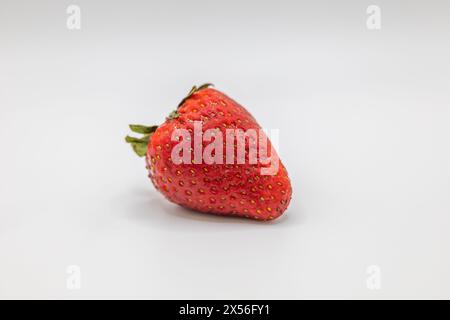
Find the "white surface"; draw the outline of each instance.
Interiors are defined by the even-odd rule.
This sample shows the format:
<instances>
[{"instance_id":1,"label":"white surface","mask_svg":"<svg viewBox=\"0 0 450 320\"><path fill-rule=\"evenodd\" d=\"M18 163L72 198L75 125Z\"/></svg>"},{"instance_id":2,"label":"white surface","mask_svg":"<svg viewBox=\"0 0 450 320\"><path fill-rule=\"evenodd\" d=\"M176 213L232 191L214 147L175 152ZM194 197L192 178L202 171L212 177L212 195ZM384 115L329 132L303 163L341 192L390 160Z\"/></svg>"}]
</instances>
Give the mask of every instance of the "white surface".
<instances>
[{"instance_id":1,"label":"white surface","mask_svg":"<svg viewBox=\"0 0 450 320\"><path fill-rule=\"evenodd\" d=\"M282 1L270 3L169 2L107 1L76 1L82 10L82 30L70 31L65 28L65 1L1 2L0 29L0 298L249 298L450 298L450 86L449 5L442 2L378 2L382 9L382 30L367 31L365 10L370 3L358 1L315 1L314 5ZM197 215L166 202L152 187L141 159L135 158L123 140L129 123L160 124L192 85L209 81L247 107L265 128L281 128L280 153L293 182L294 198L285 216L272 224ZM81 269L81 290L66 289L66 267L77 264ZM368 290L366 268L372 264L381 267L381 290Z\"/></svg>"}]
</instances>

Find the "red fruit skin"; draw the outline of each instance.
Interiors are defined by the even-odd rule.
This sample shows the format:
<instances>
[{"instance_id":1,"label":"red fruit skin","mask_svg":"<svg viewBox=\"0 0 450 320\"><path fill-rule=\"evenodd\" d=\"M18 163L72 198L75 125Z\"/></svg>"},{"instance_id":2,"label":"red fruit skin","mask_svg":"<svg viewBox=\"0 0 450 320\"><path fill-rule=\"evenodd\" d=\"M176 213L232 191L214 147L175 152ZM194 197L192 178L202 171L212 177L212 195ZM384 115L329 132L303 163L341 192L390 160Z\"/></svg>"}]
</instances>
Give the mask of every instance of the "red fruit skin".
<instances>
[{"instance_id":1,"label":"red fruit skin","mask_svg":"<svg viewBox=\"0 0 450 320\"><path fill-rule=\"evenodd\" d=\"M175 119L169 119L156 130L150 139L146 158L150 178L156 188L170 201L182 206L201 212L221 215L245 217L260 220L271 220L277 218L283 214L289 205L292 194L291 184L286 170L280 159L278 174L274 175L261 175L260 169L269 165L255 164L237 164L231 165L225 164L184 164L176 165L172 162L171 155L172 148L179 143L170 139L174 128L184 128L193 133L193 121L202 121L203 132L212 128L219 128L225 138L225 130L239 128L244 130L261 128L253 117L246 109L224 94L212 88L208 88L199 91L190 96L178 109L179 117ZM203 142L203 148L210 143ZM270 141L268 141L268 150L270 150Z\"/></svg>"}]
</instances>

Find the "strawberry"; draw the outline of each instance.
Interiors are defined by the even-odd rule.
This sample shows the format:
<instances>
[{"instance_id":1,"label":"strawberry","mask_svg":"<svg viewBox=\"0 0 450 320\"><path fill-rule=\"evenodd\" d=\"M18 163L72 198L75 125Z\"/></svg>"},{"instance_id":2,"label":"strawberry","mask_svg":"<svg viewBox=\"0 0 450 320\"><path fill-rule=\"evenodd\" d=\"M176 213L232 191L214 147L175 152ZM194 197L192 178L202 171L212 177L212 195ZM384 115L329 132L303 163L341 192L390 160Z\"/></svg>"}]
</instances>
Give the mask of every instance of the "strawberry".
<instances>
[{"instance_id":1,"label":"strawberry","mask_svg":"<svg viewBox=\"0 0 450 320\"><path fill-rule=\"evenodd\" d=\"M262 170L271 166L266 162L250 163L251 148L256 139L249 138L231 143L229 148L225 145L227 132L231 129L241 129L242 133L252 130L257 131L257 141L262 137L261 128L251 114L243 107L220 91L210 88L210 83L198 87L194 86L185 98L179 103L178 108L169 115L164 123L159 126L130 125L131 131L144 135L140 138L126 137L126 141L131 144L135 152L140 156L145 157L150 178L156 188L170 201L180 205L200 212L230 216L237 216L261 220L270 220L281 216L288 206L292 195L291 183L285 168L280 160L276 174L262 174ZM195 148L200 147L206 152L207 146L213 144L205 140L206 131L215 130L213 136L217 147L209 154L219 160L210 164L195 157ZM189 137L183 137L182 142L187 144L190 150L182 149L186 161L179 163L173 159L173 151L181 142L173 137L179 130L190 133ZM230 150L235 156L239 148L245 147L245 163L229 162L227 158ZM201 125L200 133L204 135L199 144L195 142L196 125ZM278 158L269 141L267 142L268 155ZM264 149L258 149L257 156L262 157ZM224 137L221 141L216 138L220 134Z\"/></svg>"}]
</instances>

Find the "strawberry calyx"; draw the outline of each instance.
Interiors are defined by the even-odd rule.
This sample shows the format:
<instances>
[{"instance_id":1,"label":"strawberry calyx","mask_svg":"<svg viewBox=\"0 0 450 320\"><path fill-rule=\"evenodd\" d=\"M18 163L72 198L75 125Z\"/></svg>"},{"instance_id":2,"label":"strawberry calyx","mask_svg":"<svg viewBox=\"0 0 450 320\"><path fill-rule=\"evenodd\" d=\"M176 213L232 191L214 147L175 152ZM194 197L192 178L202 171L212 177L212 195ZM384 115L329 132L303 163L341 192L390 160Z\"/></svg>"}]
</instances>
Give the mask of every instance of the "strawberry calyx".
<instances>
[{"instance_id":1,"label":"strawberry calyx","mask_svg":"<svg viewBox=\"0 0 450 320\"><path fill-rule=\"evenodd\" d=\"M133 124L129 126L132 132L137 133L143 135L139 138L128 136L125 137L125 142L130 143L135 153L140 157L145 157L147 153L148 146L150 139L151 135L155 132L158 127L157 125L151 126L137 125ZM166 119L167 120L175 119L179 117L178 109L194 94L199 91L207 88L214 85L210 83L206 83L199 86L193 86L185 98L184 97L178 105L177 104L177 109L171 112Z\"/></svg>"},{"instance_id":2,"label":"strawberry calyx","mask_svg":"<svg viewBox=\"0 0 450 320\"><path fill-rule=\"evenodd\" d=\"M180 103L178 104L177 109L178 109L182 106L184 102L190 98L193 94L199 91L207 88L211 86L215 86L211 83L205 83L198 87L194 85L191 89L186 97L182 99Z\"/></svg>"},{"instance_id":3,"label":"strawberry calyx","mask_svg":"<svg viewBox=\"0 0 450 320\"><path fill-rule=\"evenodd\" d=\"M178 105L176 110L172 111L166 119L166 120L175 119L179 117L181 115L178 113L178 109L194 94L199 91L207 88L211 86L215 86L211 83L206 83L204 84L203 84L198 87L194 85L189 92L186 97L184 97Z\"/></svg>"},{"instance_id":4,"label":"strawberry calyx","mask_svg":"<svg viewBox=\"0 0 450 320\"><path fill-rule=\"evenodd\" d=\"M128 143L130 143L134 151L139 157L143 157L146 155L149 141L151 136L156 130L159 127L157 126L129 125L131 131L143 135L139 138L128 136L126 136L125 141Z\"/></svg>"}]
</instances>

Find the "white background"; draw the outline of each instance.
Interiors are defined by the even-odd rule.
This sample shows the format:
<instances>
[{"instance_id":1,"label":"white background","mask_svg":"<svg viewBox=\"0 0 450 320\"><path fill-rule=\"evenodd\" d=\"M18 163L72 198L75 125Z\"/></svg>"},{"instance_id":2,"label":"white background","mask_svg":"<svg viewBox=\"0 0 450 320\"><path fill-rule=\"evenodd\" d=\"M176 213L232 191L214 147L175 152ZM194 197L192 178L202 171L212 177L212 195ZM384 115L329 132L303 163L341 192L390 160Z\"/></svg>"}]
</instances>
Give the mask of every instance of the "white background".
<instances>
[{"instance_id":1,"label":"white background","mask_svg":"<svg viewBox=\"0 0 450 320\"><path fill-rule=\"evenodd\" d=\"M205 298L215 299L344 298L377 299L384 298L450 298L450 40L449 4L443 1L310 1L185 1L0 1L0 298ZM248 108L265 128L280 128L280 154L293 182L293 199L286 215L270 224L208 216L187 211L165 201L148 180L142 159L136 158L123 140L129 123L159 124L193 85L210 82ZM82 9L81 31L66 29L66 6L75 3ZM382 30L366 29L366 7L372 3L381 6ZM381 269L381 289L372 291L366 286L368 266L375 265ZM66 286L70 264L81 268L81 289L69 290Z\"/></svg>"}]
</instances>

